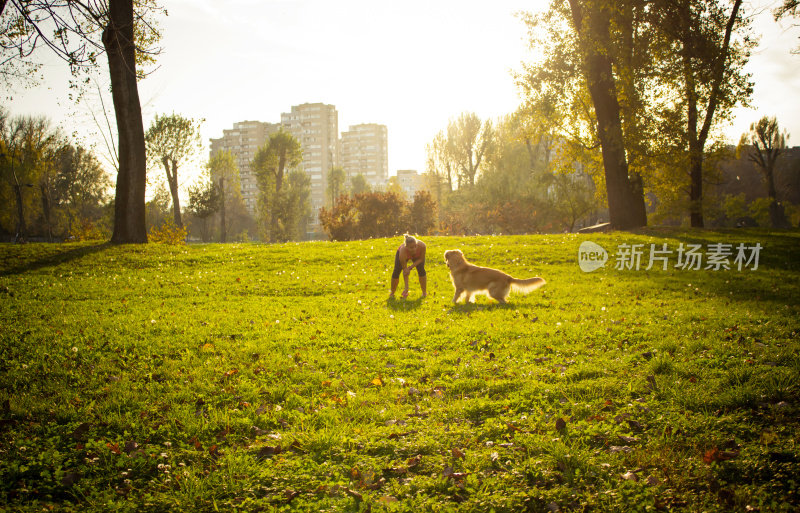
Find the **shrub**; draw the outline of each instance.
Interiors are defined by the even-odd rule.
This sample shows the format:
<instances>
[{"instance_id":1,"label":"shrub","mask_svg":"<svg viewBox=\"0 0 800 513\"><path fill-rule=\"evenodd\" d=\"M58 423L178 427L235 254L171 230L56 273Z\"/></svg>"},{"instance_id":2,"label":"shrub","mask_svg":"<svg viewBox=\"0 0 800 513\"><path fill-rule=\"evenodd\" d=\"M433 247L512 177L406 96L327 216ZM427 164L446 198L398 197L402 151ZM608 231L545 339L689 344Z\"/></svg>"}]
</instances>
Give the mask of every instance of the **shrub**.
<instances>
[{"instance_id":1,"label":"shrub","mask_svg":"<svg viewBox=\"0 0 800 513\"><path fill-rule=\"evenodd\" d=\"M71 227L68 233L69 240L76 241L101 240L105 240L109 238L109 235L107 231L103 226L88 219L82 218L75 222Z\"/></svg>"},{"instance_id":2,"label":"shrub","mask_svg":"<svg viewBox=\"0 0 800 513\"><path fill-rule=\"evenodd\" d=\"M150 242L155 243L174 245L186 245L187 231L185 227L177 227L173 221L169 220L157 227L152 227L147 238Z\"/></svg>"}]
</instances>

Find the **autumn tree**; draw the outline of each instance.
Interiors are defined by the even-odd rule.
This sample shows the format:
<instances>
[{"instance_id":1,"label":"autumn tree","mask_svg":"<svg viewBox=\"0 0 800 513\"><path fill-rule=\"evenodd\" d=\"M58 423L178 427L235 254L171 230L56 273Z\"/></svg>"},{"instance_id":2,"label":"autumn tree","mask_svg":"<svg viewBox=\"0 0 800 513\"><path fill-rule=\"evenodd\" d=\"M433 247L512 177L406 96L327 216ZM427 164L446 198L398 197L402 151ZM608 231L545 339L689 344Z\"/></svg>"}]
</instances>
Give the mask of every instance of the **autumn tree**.
<instances>
[{"instance_id":1,"label":"autumn tree","mask_svg":"<svg viewBox=\"0 0 800 513\"><path fill-rule=\"evenodd\" d=\"M767 185L767 194L770 199L769 212L771 224L775 228L789 228L790 224L787 220L783 206L777 198L774 171L780 155L786 150L787 132L781 130L775 117L765 117L750 125L748 132L742 135L737 150L737 154L743 154L759 168L763 174Z\"/></svg>"},{"instance_id":2,"label":"autumn tree","mask_svg":"<svg viewBox=\"0 0 800 513\"><path fill-rule=\"evenodd\" d=\"M54 204L60 209L66 217L66 232L70 233L75 223L82 223L98 219L101 215L101 208L108 200L108 194L113 186L111 179L94 154L82 146L67 145L58 153L55 164L57 172L55 180Z\"/></svg>"},{"instance_id":3,"label":"autumn tree","mask_svg":"<svg viewBox=\"0 0 800 513\"><path fill-rule=\"evenodd\" d=\"M319 218L322 225L331 240L352 240L391 236L407 231L409 205L402 196L391 192L367 192L346 196L342 196L331 209L324 208L320 209Z\"/></svg>"},{"instance_id":4,"label":"autumn tree","mask_svg":"<svg viewBox=\"0 0 800 513\"><path fill-rule=\"evenodd\" d=\"M621 229L645 225L644 190L654 171L654 156L672 153L672 161L686 162L682 169L675 166L673 172L689 174L693 226L702 224L702 206L703 158L714 126L729 115L732 106L747 99L751 88L740 66L747 60L749 44L738 0L727 11L720 2L709 0L666 0L653 2L631 1L613 4L596 0L569 0L568 4L554 1L546 14L526 17L533 45L543 56L538 62L527 67L520 80L527 101L535 105L553 104L553 118L566 140L579 142L588 149L597 144L602 152L604 189L612 225Z\"/></svg>"},{"instance_id":5,"label":"autumn tree","mask_svg":"<svg viewBox=\"0 0 800 513\"><path fill-rule=\"evenodd\" d=\"M5 114L0 117L0 156L2 164L2 175L4 184L11 193L8 204L13 204L15 213L15 241L25 241L28 235L27 211L36 209L37 200L41 202L43 176L48 168L52 166L53 157L58 149L63 143L63 139L57 131L51 129L49 121L43 117L19 117L9 119ZM49 205L40 204L47 209Z\"/></svg>"},{"instance_id":6,"label":"autumn tree","mask_svg":"<svg viewBox=\"0 0 800 513\"><path fill-rule=\"evenodd\" d=\"M752 92L752 83L744 68L748 61L753 43L747 34L749 21L741 12L742 0L734 0L729 9L720 1L687 0L674 1L670 0L657 3L656 22L667 37L669 50L659 71L667 84L671 83L682 95L675 107L686 128L681 133L687 157L689 181L690 221L692 227L704 227L703 205L704 165L705 149L715 123L730 117L733 109L737 104L746 104Z\"/></svg>"},{"instance_id":7,"label":"autumn tree","mask_svg":"<svg viewBox=\"0 0 800 513\"><path fill-rule=\"evenodd\" d=\"M422 190L415 192L414 197L409 207L409 232L421 235L428 235L436 228L438 219L437 213L438 207L430 192Z\"/></svg>"},{"instance_id":8,"label":"autumn tree","mask_svg":"<svg viewBox=\"0 0 800 513\"><path fill-rule=\"evenodd\" d=\"M266 144L258 149L254 157L252 166L256 175L260 193L259 204L262 220L263 231L269 241L276 241L284 239L288 233L296 229L290 228L290 221L295 218L294 212L288 209L288 198L298 191L284 191L284 183L287 171L299 166L302 161L302 149L299 141L288 132L281 130L272 134ZM300 186L300 179L295 179L295 184Z\"/></svg>"},{"instance_id":9,"label":"autumn tree","mask_svg":"<svg viewBox=\"0 0 800 513\"><path fill-rule=\"evenodd\" d=\"M174 222L179 229L183 227L181 216L178 171L179 166L192 158L201 148L200 126L203 120L197 121L174 113L170 115L156 115L145 136L147 155L151 164L159 164L163 166L166 174L167 182L172 199Z\"/></svg>"},{"instance_id":10,"label":"autumn tree","mask_svg":"<svg viewBox=\"0 0 800 513\"><path fill-rule=\"evenodd\" d=\"M74 84L80 88L79 74L96 69L99 56L106 54L118 134L119 168L117 172L113 243L147 243L145 212L146 160L144 133L137 81L142 75L142 65L152 61L158 50L155 46L161 35L153 17L163 11L153 0L113 0L94 2L47 0L29 0L24 2L13 1L0 3L0 24L4 30L0 42L2 72L5 77L14 77L26 66L38 66L36 56L41 48L45 48L65 61L76 79Z\"/></svg>"}]
</instances>

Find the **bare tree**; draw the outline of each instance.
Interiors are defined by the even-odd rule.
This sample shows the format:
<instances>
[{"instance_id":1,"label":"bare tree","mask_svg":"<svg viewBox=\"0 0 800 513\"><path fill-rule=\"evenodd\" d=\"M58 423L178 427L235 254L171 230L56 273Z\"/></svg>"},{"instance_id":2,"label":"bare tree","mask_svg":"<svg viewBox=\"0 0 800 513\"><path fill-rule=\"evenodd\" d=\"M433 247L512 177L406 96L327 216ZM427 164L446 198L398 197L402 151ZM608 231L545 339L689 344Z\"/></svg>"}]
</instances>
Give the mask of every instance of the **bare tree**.
<instances>
[{"instance_id":1,"label":"bare tree","mask_svg":"<svg viewBox=\"0 0 800 513\"><path fill-rule=\"evenodd\" d=\"M778 200L774 176L774 170L779 157L786 148L787 131L781 131L775 117L770 118L765 116L757 122L750 125L749 132L742 135L737 149L737 153L747 152L747 158L754 163L763 172L766 182L768 195L771 200L769 208L770 219L774 228L789 228L790 224L787 220L783 206Z\"/></svg>"}]
</instances>

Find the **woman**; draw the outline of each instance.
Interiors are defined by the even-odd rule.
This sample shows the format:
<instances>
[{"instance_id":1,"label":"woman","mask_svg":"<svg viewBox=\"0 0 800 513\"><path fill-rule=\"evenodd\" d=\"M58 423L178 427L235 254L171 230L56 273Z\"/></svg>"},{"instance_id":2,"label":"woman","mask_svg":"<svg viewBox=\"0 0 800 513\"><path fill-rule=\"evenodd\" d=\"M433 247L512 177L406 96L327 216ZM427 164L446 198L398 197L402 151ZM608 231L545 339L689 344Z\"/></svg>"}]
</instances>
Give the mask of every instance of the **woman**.
<instances>
[{"instance_id":1,"label":"woman","mask_svg":"<svg viewBox=\"0 0 800 513\"><path fill-rule=\"evenodd\" d=\"M410 235L404 234L404 243L396 250L394 269L392 274L391 285L390 298L394 297L395 292L399 282L399 277L402 270L405 286L401 295L404 299L408 296L409 288L409 276L410 272L413 268L417 269L418 276L423 298L427 296L426 287L427 283L426 272L424 266L425 261L426 247L424 243ZM411 264L407 264L410 260Z\"/></svg>"}]
</instances>

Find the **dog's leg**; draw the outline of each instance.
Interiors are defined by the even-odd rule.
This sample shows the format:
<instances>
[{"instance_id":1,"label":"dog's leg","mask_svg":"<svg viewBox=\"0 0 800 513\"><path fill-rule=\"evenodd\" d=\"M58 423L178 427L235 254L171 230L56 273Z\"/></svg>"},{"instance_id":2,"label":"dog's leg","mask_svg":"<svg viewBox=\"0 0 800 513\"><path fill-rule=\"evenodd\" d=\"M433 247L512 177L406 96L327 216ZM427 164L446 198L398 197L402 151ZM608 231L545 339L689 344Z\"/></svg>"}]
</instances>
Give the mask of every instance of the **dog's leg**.
<instances>
[{"instance_id":1,"label":"dog's leg","mask_svg":"<svg viewBox=\"0 0 800 513\"><path fill-rule=\"evenodd\" d=\"M454 297L453 298L453 303L456 304L461 295L463 291L457 288L456 288Z\"/></svg>"},{"instance_id":2,"label":"dog's leg","mask_svg":"<svg viewBox=\"0 0 800 513\"><path fill-rule=\"evenodd\" d=\"M488 291L491 297L497 301L502 304L506 304L506 300L509 294L510 290L510 284L499 283L497 282L491 284Z\"/></svg>"},{"instance_id":3,"label":"dog's leg","mask_svg":"<svg viewBox=\"0 0 800 513\"><path fill-rule=\"evenodd\" d=\"M472 303L473 301L472 293L468 290L465 293L465 303Z\"/></svg>"}]
</instances>

